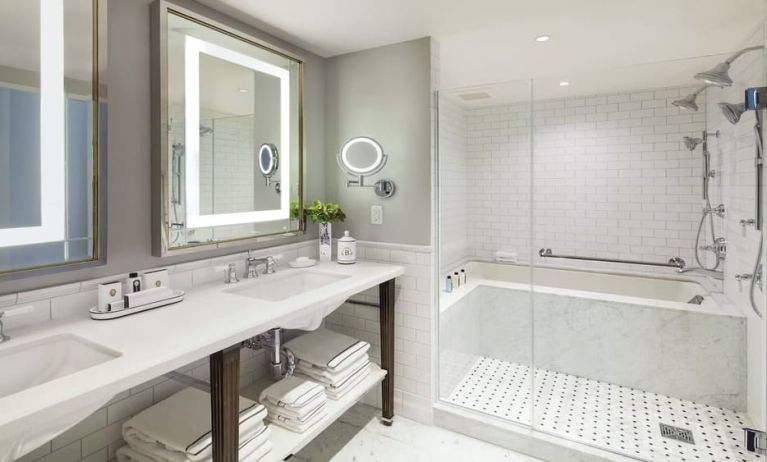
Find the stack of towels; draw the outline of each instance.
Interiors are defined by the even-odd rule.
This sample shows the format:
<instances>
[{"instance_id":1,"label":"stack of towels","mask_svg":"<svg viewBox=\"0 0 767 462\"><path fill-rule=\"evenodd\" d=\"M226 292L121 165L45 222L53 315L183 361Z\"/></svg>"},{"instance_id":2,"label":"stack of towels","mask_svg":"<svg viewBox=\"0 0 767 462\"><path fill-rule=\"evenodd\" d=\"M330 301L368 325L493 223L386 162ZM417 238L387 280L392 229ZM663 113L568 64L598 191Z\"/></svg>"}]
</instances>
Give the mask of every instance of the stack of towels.
<instances>
[{"instance_id":1,"label":"stack of towels","mask_svg":"<svg viewBox=\"0 0 767 462\"><path fill-rule=\"evenodd\" d=\"M116 454L119 462L205 462L212 461L212 441L209 393L193 388L186 388L136 415L123 424L122 433L127 445L120 448ZM248 399L240 397L239 406L239 432L240 438L239 461L255 462L263 458L273 447L269 439L270 430L264 423L267 412L264 406Z\"/></svg>"},{"instance_id":2,"label":"stack of towels","mask_svg":"<svg viewBox=\"0 0 767 462\"><path fill-rule=\"evenodd\" d=\"M322 385L294 376L288 376L264 389L259 396L259 401L265 406L268 411L267 419L271 422L298 433L302 433L323 419L326 415L326 404L327 400Z\"/></svg>"},{"instance_id":3,"label":"stack of towels","mask_svg":"<svg viewBox=\"0 0 767 462\"><path fill-rule=\"evenodd\" d=\"M368 350L371 348L369 343L323 328L312 331L287 342L284 347L291 351L297 359L296 374L307 378L320 384L324 387L328 397L335 400L339 399L364 380L370 371Z\"/></svg>"}]
</instances>

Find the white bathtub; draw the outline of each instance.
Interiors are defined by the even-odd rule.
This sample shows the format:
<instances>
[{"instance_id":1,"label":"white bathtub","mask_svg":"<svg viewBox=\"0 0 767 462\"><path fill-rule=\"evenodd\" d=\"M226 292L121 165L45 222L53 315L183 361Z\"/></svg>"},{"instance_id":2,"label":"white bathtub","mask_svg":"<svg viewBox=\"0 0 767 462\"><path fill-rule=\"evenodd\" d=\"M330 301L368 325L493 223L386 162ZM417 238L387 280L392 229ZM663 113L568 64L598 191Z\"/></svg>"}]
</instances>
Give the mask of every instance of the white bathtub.
<instances>
[{"instance_id":1,"label":"white bathtub","mask_svg":"<svg viewBox=\"0 0 767 462\"><path fill-rule=\"evenodd\" d=\"M463 269L467 272L468 286L450 294L441 292L441 311L446 309L467 290L480 284L523 290L530 290L531 272L535 292L575 296L627 303L635 303L663 308L678 309L731 316L745 316L742 311L732 304L726 302L721 294L711 292L712 287L701 277L696 277L692 272L681 276L674 273L667 277L660 276L656 274L624 273L613 273L546 266L536 266L532 270L526 265L471 261L450 270L450 273ZM689 303L697 294L704 298L703 303L695 304Z\"/></svg>"},{"instance_id":2,"label":"white bathtub","mask_svg":"<svg viewBox=\"0 0 767 462\"><path fill-rule=\"evenodd\" d=\"M530 268L526 266L479 262L468 262L457 268L466 270L468 283L450 293L440 292L440 393L446 391L474 358L482 356L529 365L534 359L535 367L603 381L736 410L745 410L746 370L746 318L741 311L708 290L703 283L673 275L667 278L647 275L631 275L546 267L536 267L533 271L534 290L531 297ZM698 294L705 300L700 305L687 302Z\"/></svg>"}]
</instances>

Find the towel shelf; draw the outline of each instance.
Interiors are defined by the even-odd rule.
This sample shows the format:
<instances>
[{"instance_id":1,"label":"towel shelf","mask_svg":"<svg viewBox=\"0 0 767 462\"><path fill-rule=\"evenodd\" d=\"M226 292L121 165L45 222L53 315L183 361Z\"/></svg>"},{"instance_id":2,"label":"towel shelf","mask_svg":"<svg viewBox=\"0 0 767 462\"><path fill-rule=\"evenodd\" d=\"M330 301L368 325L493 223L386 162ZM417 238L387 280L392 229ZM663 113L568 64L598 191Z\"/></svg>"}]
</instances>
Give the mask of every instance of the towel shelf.
<instances>
[{"instance_id":1,"label":"towel shelf","mask_svg":"<svg viewBox=\"0 0 767 462\"><path fill-rule=\"evenodd\" d=\"M375 364L371 362L369 375L358 385L339 400L328 399L326 405L327 415L317 424L302 433L296 433L277 425L270 425L272 432L269 438L273 445L273 449L261 460L265 462L275 462L282 461L299 451L316 437L363 397L367 393L381 382L388 373ZM270 378L264 378L245 388L241 391L241 395L252 400L257 400L262 390L275 382Z\"/></svg>"}]
</instances>

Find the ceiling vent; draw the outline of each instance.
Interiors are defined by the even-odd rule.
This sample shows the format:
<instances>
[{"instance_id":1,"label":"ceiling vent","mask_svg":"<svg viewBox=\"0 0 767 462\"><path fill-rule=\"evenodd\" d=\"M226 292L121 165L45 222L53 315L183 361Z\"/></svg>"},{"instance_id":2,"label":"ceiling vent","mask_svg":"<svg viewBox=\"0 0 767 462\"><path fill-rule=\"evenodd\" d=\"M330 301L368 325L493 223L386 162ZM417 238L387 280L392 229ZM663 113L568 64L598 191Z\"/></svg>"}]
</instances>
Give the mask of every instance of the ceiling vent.
<instances>
[{"instance_id":1,"label":"ceiling vent","mask_svg":"<svg viewBox=\"0 0 767 462\"><path fill-rule=\"evenodd\" d=\"M475 92L471 93L466 93L458 95L462 100L467 101L473 101L487 99L491 98L490 94L486 92Z\"/></svg>"}]
</instances>

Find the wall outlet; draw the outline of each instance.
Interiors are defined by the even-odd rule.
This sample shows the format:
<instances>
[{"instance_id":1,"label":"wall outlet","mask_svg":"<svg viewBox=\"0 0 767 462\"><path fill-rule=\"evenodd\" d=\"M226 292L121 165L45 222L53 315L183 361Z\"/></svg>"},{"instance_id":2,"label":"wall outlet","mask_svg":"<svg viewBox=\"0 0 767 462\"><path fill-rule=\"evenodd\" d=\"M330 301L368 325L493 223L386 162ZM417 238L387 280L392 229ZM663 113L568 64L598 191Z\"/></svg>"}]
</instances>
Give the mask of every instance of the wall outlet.
<instances>
[{"instance_id":1,"label":"wall outlet","mask_svg":"<svg viewBox=\"0 0 767 462\"><path fill-rule=\"evenodd\" d=\"M374 225L379 225L383 224L383 210L382 206L378 205L372 205L370 211L370 223Z\"/></svg>"}]
</instances>

